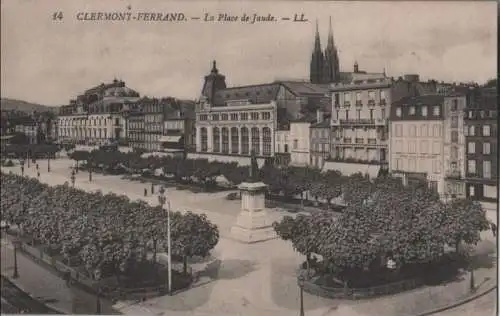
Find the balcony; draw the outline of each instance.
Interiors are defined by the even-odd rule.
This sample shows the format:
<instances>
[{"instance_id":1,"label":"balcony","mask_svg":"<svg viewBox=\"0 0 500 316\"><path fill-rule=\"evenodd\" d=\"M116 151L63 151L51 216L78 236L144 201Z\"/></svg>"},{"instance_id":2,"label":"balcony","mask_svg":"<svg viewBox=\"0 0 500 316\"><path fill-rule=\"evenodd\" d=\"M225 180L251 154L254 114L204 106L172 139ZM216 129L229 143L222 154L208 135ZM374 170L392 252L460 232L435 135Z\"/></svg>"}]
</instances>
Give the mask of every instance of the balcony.
<instances>
[{"instance_id":1,"label":"balcony","mask_svg":"<svg viewBox=\"0 0 500 316\"><path fill-rule=\"evenodd\" d=\"M385 126L386 124L386 120L384 119L351 119L345 120L331 120L332 126L347 125L354 125L371 126Z\"/></svg>"},{"instance_id":2,"label":"balcony","mask_svg":"<svg viewBox=\"0 0 500 316\"><path fill-rule=\"evenodd\" d=\"M351 105L349 101L345 101L344 103L344 107L350 107Z\"/></svg>"},{"instance_id":3,"label":"balcony","mask_svg":"<svg viewBox=\"0 0 500 316\"><path fill-rule=\"evenodd\" d=\"M445 173L445 179L463 179L463 174L458 170L450 170Z\"/></svg>"},{"instance_id":4,"label":"balcony","mask_svg":"<svg viewBox=\"0 0 500 316\"><path fill-rule=\"evenodd\" d=\"M343 141L344 143L351 144L352 143L352 139L350 138L344 138Z\"/></svg>"},{"instance_id":5,"label":"balcony","mask_svg":"<svg viewBox=\"0 0 500 316\"><path fill-rule=\"evenodd\" d=\"M386 105L386 100L385 99L381 99L379 103L381 104L379 105Z\"/></svg>"},{"instance_id":6,"label":"balcony","mask_svg":"<svg viewBox=\"0 0 500 316\"><path fill-rule=\"evenodd\" d=\"M373 138L368 138L368 144L371 145L376 145L377 143L377 139Z\"/></svg>"},{"instance_id":7,"label":"balcony","mask_svg":"<svg viewBox=\"0 0 500 316\"><path fill-rule=\"evenodd\" d=\"M363 105L363 104L361 100L357 100L359 101L356 101L356 107L362 107Z\"/></svg>"},{"instance_id":8,"label":"balcony","mask_svg":"<svg viewBox=\"0 0 500 316\"><path fill-rule=\"evenodd\" d=\"M364 143L364 139L362 138L356 138L355 141L356 144L363 144Z\"/></svg>"},{"instance_id":9,"label":"balcony","mask_svg":"<svg viewBox=\"0 0 500 316\"><path fill-rule=\"evenodd\" d=\"M369 100L368 102L368 106L372 107L375 106L375 100Z\"/></svg>"}]
</instances>

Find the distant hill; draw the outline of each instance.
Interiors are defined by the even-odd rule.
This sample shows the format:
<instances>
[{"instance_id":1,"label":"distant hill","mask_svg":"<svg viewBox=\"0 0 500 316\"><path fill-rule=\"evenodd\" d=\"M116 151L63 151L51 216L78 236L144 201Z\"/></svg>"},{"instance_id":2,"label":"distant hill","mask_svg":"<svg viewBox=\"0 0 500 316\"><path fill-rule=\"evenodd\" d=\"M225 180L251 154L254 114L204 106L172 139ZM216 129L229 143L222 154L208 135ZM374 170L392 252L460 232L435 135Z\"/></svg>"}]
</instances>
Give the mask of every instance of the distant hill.
<instances>
[{"instance_id":1,"label":"distant hill","mask_svg":"<svg viewBox=\"0 0 500 316\"><path fill-rule=\"evenodd\" d=\"M57 107L49 106L42 105L28 102L14 99L2 98L0 100L0 106L1 110L15 110L30 113L34 111L38 112L51 111L55 113L57 112Z\"/></svg>"}]
</instances>

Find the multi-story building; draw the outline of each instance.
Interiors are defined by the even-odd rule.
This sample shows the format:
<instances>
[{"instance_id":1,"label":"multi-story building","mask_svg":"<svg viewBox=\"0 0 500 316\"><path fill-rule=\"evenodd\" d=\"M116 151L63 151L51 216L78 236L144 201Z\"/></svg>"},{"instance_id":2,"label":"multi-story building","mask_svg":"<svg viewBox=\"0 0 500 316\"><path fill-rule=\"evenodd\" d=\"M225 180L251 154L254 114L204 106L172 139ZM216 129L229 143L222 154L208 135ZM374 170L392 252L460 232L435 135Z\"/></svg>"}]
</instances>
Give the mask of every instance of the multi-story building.
<instances>
[{"instance_id":1,"label":"multi-story building","mask_svg":"<svg viewBox=\"0 0 500 316\"><path fill-rule=\"evenodd\" d=\"M143 149L145 150L145 122L144 120L145 116L143 112L141 107L134 103L127 112L125 116L127 120L127 134L128 146L132 148Z\"/></svg>"},{"instance_id":2,"label":"multi-story building","mask_svg":"<svg viewBox=\"0 0 500 316\"><path fill-rule=\"evenodd\" d=\"M426 95L415 97L407 97L392 103L390 118L391 122L390 129L391 133L389 150L390 162L389 168L393 175L401 175L407 180L414 177L424 179L445 199L464 195L463 183L460 179L460 175L464 173L465 168L463 159L464 149L463 120L463 111L466 102L465 95Z\"/></svg>"},{"instance_id":3,"label":"multi-story building","mask_svg":"<svg viewBox=\"0 0 500 316\"><path fill-rule=\"evenodd\" d=\"M177 100L173 103L175 107L165 113L163 135L160 140L161 144L161 151L176 152L182 153L195 151L196 147L195 111L194 106L194 102L188 101L181 101Z\"/></svg>"},{"instance_id":4,"label":"multi-story building","mask_svg":"<svg viewBox=\"0 0 500 316\"><path fill-rule=\"evenodd\" d=\"M29 117L27 117L24 119L15 126L15 132L25 134L30 144L36 144L40 143L45 140L45 135L43 135L40 124L35 120Z\"/></svg>"},{"instance_id":5,"label":"multi-story building","mask_svg":"<svg viewBox=\"0 0 500 316\"><path fill-rule=\"evenodd\" d=\"M290 132L289 136L291 143L291 158L290 165L297 166L305 166L309 165L311 161L311 157L310 144L311 139L310 135L311 131L311 124L315 122L314 118L307 116L304 117L299 119L293 120L290 123Z\"/></svg>"},{"instance_id":6,"label":"multi-story building","mask_svg":"<svg viewBox=\"0 0 500 316\"><path fill-rule=\"evenodd\" d=\"M317 117L315 123L311 124L310 129L310 146L310 164L315 167L322 169L324 164L330 157L331 152L330 143L331 143L330 136L331 135L330 128L330 121L329 117L324 117L324 113L321 111L317 111Z\"/></svg>"},{"instance_id":7,"label":"multi-story building","mask_svg":"<svg viewBox=\"0 0 500 316\"><path fill-rule=\"evenodd\" d=\"M291 149L290 140L290 122L278 126L275 132L275 156L274 163L278 166L287 166L291 163L291 158L290 147Z\"/></svg>"},{"instance_id":8,"label":"multi-story building","mask_svg":"<svg viewBox=\"0 0 500 316\"><path fill-rule=\"evenodd\" d=\"M466 193L467 197L475 200L481 201L484 206L489 209L496 209L496 203L498 203L498 188L497 184L498 178L498 121L497 123L498 113L497 92L496 88L479 88L473 102L469 103L465 111L465 122L466 126L465 131L467 147L465 180L466 184Z\"/></svg>"},{"instance_id":9,"label":"multi-story building","mask_svg":"<svg viewBox=\"0 0 500 316\"><path fill-rule=\"evenodd\" d=\"M62 106L57 120L59 139L84 144L103 144L113 141L119 141L125 139L127 134L126 127L126 118L125 114L131 105L135 103L139 98L139 94L135 91L125 86L125 82L114 80L112 83L99 85L88 90L74 100L70 100L70 105Z\"/></svg>"},{"instance_id":10,"label":"multi-story building","mask_svg":"<svg viewBox=\"0 0 500 316\"><path fill-rule=\"evenodd\" d=\"M392 80L381 74L368 74L364 77L359 78L350 82L332 84L330 89L332 97L331 125L332 129L331 142L331 160L327 165L327 169L350 170L347 172L365 172L375 177L381 168L385 169L387 165L388 127L388 118L391 101L391 92Z\"/></svg>"},{"instance_id":11,"label":"multi-story building","mask_svg":"<svg viewBox=\"0 0 500 316\"><path fill-rule=\"evenodd\" d=\"M138 106L142 108L142 112L144 116L144 149L148 151L155 152L159 152L162 146L160 140L163 134L164 122L165 103L162 103L159 99L154 99L144 98L138 101Z\"/></svg>"}]
</instances>

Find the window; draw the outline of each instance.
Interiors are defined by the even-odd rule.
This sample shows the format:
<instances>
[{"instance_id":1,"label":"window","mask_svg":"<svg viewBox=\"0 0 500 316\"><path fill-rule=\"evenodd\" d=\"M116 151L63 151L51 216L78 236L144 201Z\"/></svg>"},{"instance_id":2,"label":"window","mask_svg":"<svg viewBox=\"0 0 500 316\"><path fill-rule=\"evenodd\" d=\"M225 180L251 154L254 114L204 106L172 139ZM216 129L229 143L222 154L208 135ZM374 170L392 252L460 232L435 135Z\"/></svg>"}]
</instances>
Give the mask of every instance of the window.
<instances>
[{"instance_id":1,"label":"window","mask_svg":"<svg viewBox=\"0 0 500 316\"><path fill-rule=\"evenodd\" d=\"M207 129L204 127L202 127L201 130L200 135L201 133L201 151L203 152L207 152L208 148L208 144Z\"/></svg>"},{"instance_id":2,"label":"window","mask_svg":"<svg viewBox=\"0 0 500 316\"><path fill-rule=\"evenodd\" d=\"M249 153L249 134L248 129L249 128L243 127L241 129L241 140L242 150L241 154L246 155L250 154Z\"/></svg>"},{"instance_id":3,"label":"window","mask_svg":"<svg viewBox=\"0 0 500 316\"><path fill-rule=\"evenodd\" d=\"M487 160L483 161L483 178L488 179L492 178L491 177L491 161L485 161Z\"/></svg>"},{"instance_id":4,"label":"window","mask_svg":"<svg viewBox=\"0 0 500 316\"><path fill-rule=\"evenodd\" d=\"M263 112L262 115L262 119L265 120L270 120L271 116L271 113L269 112Z\"/></svg>"},{"instance_id":5,"label":"window","mask_svg":"<svg viewBox=\"0 0 500 316\"><path fill-rule=\"evenodd\" d=\"M271 155L272 141L271 132L270 128L266 127L264 127L263 130L263 155L265 156L269 156Z\"/></svg>"},{"instance_id":6,"label":"window","mask_svg":"<svg viewBox=\"0 0 500 316\"><path fill-rule=\"evenodd\" d=\"M228 120L228 114L222 114L221 117L221 119L225 121Z\"/></svg>"},{"instance_id":7,"label":"window","mask_svg":"<svg viewBox=\"0 0 500 316\"><path fill-rule=\"evenodd\" d=\"M375 99L375 91L369 91L368 94L368 98L370 101L374 101Z\"/></svg>"},{"instance_id":8,"label":"window","mask_svg":"<svg viewBox=\"0 0 500 316\"><path fill-rule=\"evenodd\" d=\"M350 99L351 97L349 92L345 92L347 93L344 93L344 104L350 104Z\"/></svg>"},{"instance_id":9,"label":"window","mask_svg":"<svg viewBox=\"0 0 500 316\"><path fill-rule=\"evenodd\" d=\"M416 135L416 126L414 125L410 125L410 135L411 137L415 137Z\"/></svg>"},{"instance_id":10,"label":"window","mask_svg":"<svg viewBox=\"0 0 500 316\"><path fill-rule=\"evenodd\" d=\"M476 174L474 173L476 173L476 161L474 160L468 160L468 173Z\"/></svg>"},{"instance_id":11,"label":"window","mask_svg":"<svg viewBox=\"0 0 500 316\"><path fill-rule=\"evenodd\" d=\"M361 102L361 92L357 92L356 95L356 103Z\"/></svg>"},{"instance_id":12,"label":"window","mask_svg":"<svg viewBox=\"0 0 500 316\"><path fill-rule=\"evenodd\" d=\"M457 128L458 126L458 118L457 116L453 116L451 119L451 127L453 128Z\"/></svg>"},{"instance_id":13,"label":"window","mask_svg":"<svg viewBox=\"0 0 500 316\"><path fill-rule=\"evenodd\" d=\"M335 93L334 95L334 99L335 105L336 106L340 105L340 97L339 93Z\"/></svg>"},{"instance_id":14,"label":"window","mask_svg":"<svg viewBox=\"0 0 500 316\"><path fill-rule=\"evenodd\" d=\"M458 159L458 148L454 146L451 147L450 155L452 160L454 160Z\"/></svg>"},{"instance_id":15,"label":"window","mask_svg":"<svg viewBox=\"0 0 500 316\"><path fill-rule=\"evenodd\" d=\"M401 140L397 140L395 143L395 152L397 153L401 153L403 148L403 142Z\"/></svg>"},{"instance_id":16,"label":"window","mask_svg":"<svg viewBox=\"0 0 500 316\"><path fill-rule=\"evenodd\" d=\"M422 137L427 137L428 135L428 129L426 124L423 124L420 129L421 129L420 133Z\"/></svg>"},{"instance_id":17,"label":"window","mask_svg":"<svg viewBox=\"0 0 500 316\"><path fill-rule=\"evenodd\" d=\"M438 142L433 142L433 149L432 154L439 154L440 152L440 143Z\"/></svg>"},{"instance_id":18,"label":"window","mask_svg":"<svg viewBox=\"0 0 500 316\"><path fill-rule=\"evenodd\" d=\"M356 118L357 120L361 120L361 110L356 110Z\"/></svg>"},{"instance_id":19,"label":"window","mask_svg":"<svg viewBox=\"0 0 500 316\"><path fill-rule=\"evenodd\" d=\"M212 116L212 120L215 121L219 121L219 115L217 114L213 114Z\"/></svg>"},{"instance_id":20,"label":"window","mask_svg":"<svg viewBox=\"0 0 500 316\"><path fill-rule=\"evenodd\" d=\"M216 153L220 152L220 132L219 128L215 127L213 129L213 152L217 152Z\"/></svg>"},{"instance_id":21,"label":"window","mask_svg":"<svg viewBox=\"0 0 500 316\"><path fill-rule=\"evenodd\" d=\"M409 153L416 153L416 142L414 141L409 141L408 145L409 151Z\"/></svg>"},{"instance_id":22,"label":"window","mask_svg":"<svg viewBox=\"0 0 500 316\"><path fill-rule=\"evenodd\" d=\"M469 126L469 131L468 136L475 136L475 126Z\"/></svg>"},{"instance_id":23,"label":"window","mask_svg":"<svg viewBox=\"0 0 500 316\"><path fill-rule=\"evenodd\" d=\"M420 152L426 154L428 153L428 145L429 147L428 141L425 140L420 142Z\"/></svg>"},{"instance_id":24,"label":"window","mask_svg":"<svg viewBox=\"0 0 500 316\"><path fill-rule=\"evenodd\" d=\"M458 142L458 132L456 131L452 131L451 134L451 142L455 143Z\"/></svg>"},{"instance_id":25,"label":"window","mask_svg":"<svg viewBox=\"0 0 500 316\"><path fill-rule=\"evenodd\" d=\"M402 129L402 125L401 124L397 124L396 126L395 124L395 128L396 136L398 137L402 137L403 135Z\"/></svg>"},{"instance_id":26,"label":"window","mask_svg":"<svg viewBox=\"0 0 500 316\"><path fill-rule=\"evenodd\" d=\"M416 160L414 159L409 159L409 171L416 171Z\"/></svg>"},{"instance_id":27,"label":"window","mask_svg":"<svg viewBox=\"0 0 500 316\"><path fill-rule=\"evenodd\" d=\"M402 111L400 107L397 107L396 110L396 115L397 117L401 117L402 115Z\"/></svg>"},{"instance_id":28,"label":"window","mask_svg":"<svg viewBox=\"0 0 500 316\"><path fill-rule=\"evenodd\" d=\"M429 184L429 188L434 191L437 192L438 190L438 182L436 181L430 181Z\"/></svg>"},{"instance_id":29,"label":"window","mask_svg":"<svg viewBox=\"0 0 500 316\"><path fill-rule=\"evenodd\" d=\"M473 118L473 111L468 111L468 117L469 119Z\"/></svg>"},{"instance_id":30,"label":"window","mask_svg":"<svg viewBox=\"0 0 500 316\"><path fill-rule=\"evenodd\" d=\"M409 111L409 115L415 115L416 111L415 106L410 106Z\"/></svg>"},{"instance_id":31,"label":"window","mask_svg":"<svg viewBox=\"0 0 500 316\"><path fill-rule=\"evenodd\" d=\"M381 109L381 118L383 121L386 117L386 114L385 109Z\"/></svg>"},{"instance_id":32,"label":"window","mask_svg":"<svg viewBox=\"0 0 500 316\"><path fill-rule=\"evenodd\" d=\"M230 114L231 120L236 121L238 120L238 114L236 113L232 113Z\"/></svg>"},{"instance_id":33,"label":"window","mask_svg":"<svg viewBox=\"0 0 500 316\"><path fill-rule=\"evenodd\" d=\"M434 106L433 109L433 115L435 116L439 116L440 114L440 106Z\"/></svg>"},{"instance_id":34,"label":"window","mask_svg":"<svg viewBox=\"0 0 500 316\"><path fill-rule=\"evenodd\" d=\"M475 195L475 189L474 185L470 185L469 188L469 195L470 197L474 197Z\"/></svg>"},{"instance_id":35,"label":"window","mask_svg":"<svg viewBox=\"0 0 500 316\"><path fill-rule=\"evenodd\" d=\"M248 113L241 113L241 120L244 121L248 120Z\"/></svg>"},{"instance_id":36,"label":"window","mask_svg":"<svg viewBox=\"0 0 500 316\"><path fill-rule=\"evenodd\" d=\"M433 173L436 173L437 174L441 173L441 162L438 160L433 160Z\"/></svg>"},{"instance_id":37,"label":"window","mask_svg":"<svg viewBox=\"0 0 500 316\"><path fill-rule=\"evenodd\" d=\"M488 155L491 154L491 146L489 142L485 142L484 144L483 142L483 153L484 155Z\"/></svg>"},{"instance_id":38,"label":"window","mask_svg":"<svg viewBox=\"0 0 500 316\"><path fill-rule=\"evenodd\" d=\"M232 127L231 130L231 153L234 154L238 154L239 152L239 135L238 128L234 127ZM231 116L233 115L232 113Z\"/></svg>"},{"instance_id":39,"label":"window","mask_svg":"<svg viewBox=\"0 0 500 316\"><path fill-rule=\"evenodd\" d=\"M284 152L287 153L288 153L288 144L285 144L284 147Z\"/></svg>"},{"instance_id":40,"label":"window","mask_svg":"<svg viewBox=\"0 0 500 316\"><path fill-rule=\"evenodd\" d=\"M490 127L489 125L484 125L483 128L483 136L491 136L491 132Z\"/></svg>"},{"instance_id":41,"label":"window","mask_svg":"<svg viewBox=\"0 0 500 316\"><path fill-rule=\"evenodd\" d=\"M229 153L229 132L227 128L225 127L223 127L222 130L222 153ZM226 116L227 118L227 113Z\"/></svg>"},{"instance_id":42,"label":"window","mask_svg":"<svg viewBox=\"0 0 500 316\"><path fill-rule=\"evenodd\" d=\"M259 120L259 113L257 112L251 112L251 120Z\"/></svg>"},{"instance_id":43,"label":"window","mask_svg":"<svg viewBox=\"0 0 500 316\"><path fill-rule=\"evenodd\" d=\"M381 101L384 100L385 102L386 97L385 90L381 90L380 93L380 97Z\"/></svg>"},{"instance_id":44,"label":"window","mask_svg":"<svg viewBox=\"0 0 500 316\"><path fill-rule=\"evenodd\" d=\"M252 129L251 127L251 135L252 149L256 155L260 155L260 133L258 128L257 127L253 127Z\"/></svg>"},{"instance_id":45,"label":"window","mask_svg":"<svg viewBox=\"0 0 500 316\"><path fill-rule=\"evenodd\" d=\"M474 154L475 152L475 142L468 142L468 153L470 154Z\"/></svg>"},{"instance_id":46,"label":"window","mask_svg":"<svg viewBox=\"0 0 500 316\"><path fill-rule=\"evenodd\" d=\"M349 110L346 110L346 120L349 120Z\"/></svg>"},{"instance_id":47,"label":"window","mask_svg":"<svg viewBox=\"0 0 500 316\"><path fill-rule=\"evenodd\" d=\"M374 119L374 110L372 109L370 109L369 112L370 121L373 121Z\"/></svg>"},{"instance_id":48,"label":"window","mask_svg":"<svg viewBox=\"0 0 500 316\"><path fill-rule=\"evenodd\" d=\"M296 138L293 142L293 149L297 149L298 147L298 141Z\"/></svg>"}]
</instances>

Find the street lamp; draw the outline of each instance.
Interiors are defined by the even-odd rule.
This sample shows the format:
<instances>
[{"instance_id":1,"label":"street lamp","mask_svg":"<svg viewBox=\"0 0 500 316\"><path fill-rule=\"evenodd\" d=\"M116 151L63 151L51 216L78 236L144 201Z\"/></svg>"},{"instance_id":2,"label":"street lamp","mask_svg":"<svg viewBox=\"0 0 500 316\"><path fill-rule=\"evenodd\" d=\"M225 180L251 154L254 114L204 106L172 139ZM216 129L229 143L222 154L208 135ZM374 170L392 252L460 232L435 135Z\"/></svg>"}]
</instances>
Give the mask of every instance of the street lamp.
<instances>
[{"instance_id":1,"label":"street lamp","mask_svg":"<svg viewBox=\"0 0 500 316\"><path fill-rule=\"evenodd\" d=\"M92 182L92 160L89 159L88 161L89 175L89 182Z\"/></svg>"},{"instance_id":2,"label":"street lamp","mask_svg":"<svg viewBox=\"0 0 500 316\"><path fill-rule=\"evenodd\" d=\"M97 286L96 303L96 314L99 315L101 314L101 309L102 311L101 304L101 288L98 284Z\"/></svg>"},{"instance_id":3,"label":"street lamp","mask_svg":"<svg viewBox=\"0 0 500 316\"><path fill-rule=\"evenodd\" d=\"M75 182L75 171L73 170L71 174L71 175L70 179L71 178L72 185L74 188Z\"/></svg>"},{"instance_id":4,"label":"street lamp","mask_svg":"<svg viewBox=\"0 0 500 316\"><path fill-rule=\"evenodd\" d=\"M302 270L299 274L298 278L298 282L300 297L300 311L299 316L304 316L305 314L304 310L303 293L303 285L306 278L303 271Z\"/></svg>"},{"instance_id":5,"label":"street lamp","mask_svg":"<svg viewBox=\"0 0 500 316\"><path fill-rule=\"evenodd\" d=\"M14 269L13 276L11 276L15 279L19 277L18 268L17 255L17 251L21 243L18 237L16 237L13 242L14 250Z\"/></svg>"},{"instance_id":6,"label":"street lamp","mask_svg":"<svg viewBox=\"0 0 500 316\"><path fill-rule=\"evenodd\" d=\"M25 161L24 159L20 159L21 171L21 175L24 176L24 167Z\"/></svg>"},{"instance_id":7,"label":"street lamp","mask_svg":"<svg viewBox=\"0 0 500 316\"><path fill-rule=\"evenodd\" d=\"M50 157L49 155L47 162L47 171L50 172Z\"/></svg>"},{"instance_id":8,"label":"street lamp","mask_svg":"<svg viewBox=\"0 0 500 316\"><path fill-rule=\"evenodd\" d=\"M474 273L474 269L471 264L470 269L470 282L469 287L470 293L474 293L476 290L475 286Z\"/></svg>"},{"instance_id":9,"label":"street lamp","mask_svg":"<svg viewBox=\"0 0 500 316\"><path fill-rule=\"evenodd\" d=\"M165 188L162 186L159 191L158 201L162 208L163 212L165 212L165 210L164 205L167 204L167 207L166 211L167 215L167 253L168 257L167 261L168 281L168 294L171 295L172 291L172 279L171 248L171 241L170 218L170 201L167 201L167 199L165 193Z\"/></svg>"}]
</instances>

